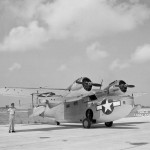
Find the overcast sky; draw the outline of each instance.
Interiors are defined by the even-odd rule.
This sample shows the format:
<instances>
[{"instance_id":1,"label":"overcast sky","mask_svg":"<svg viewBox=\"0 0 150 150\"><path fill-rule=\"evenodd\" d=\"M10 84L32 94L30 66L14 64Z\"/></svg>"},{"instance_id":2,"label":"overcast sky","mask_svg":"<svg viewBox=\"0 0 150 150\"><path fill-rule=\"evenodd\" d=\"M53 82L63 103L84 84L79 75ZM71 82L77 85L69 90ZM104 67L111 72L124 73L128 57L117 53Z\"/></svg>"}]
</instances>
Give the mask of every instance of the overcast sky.
<instances>
[{"instance_id":1,"label":"overcast sky","mask_svg":"<svg viewBox=\"0 0 150 150\"><path fill-rule=\"evenodd\" d=\"M150 1L146 0L1 0L0 3L0 87L12 86L38 87L43 86L65 88L69 86L73 81L82 76L88 77L94 82L100 82L103 78L104 82L103 85L104 87L114 80L118 79L122 79L131 84L135 84L136 88L133 90L136 92L150 92ZM146 95L135 100L142 105L150 105L150 100L149 95ZM0 106L10 103L13 99L0 96Z\"/></svg>"}]
</instances>

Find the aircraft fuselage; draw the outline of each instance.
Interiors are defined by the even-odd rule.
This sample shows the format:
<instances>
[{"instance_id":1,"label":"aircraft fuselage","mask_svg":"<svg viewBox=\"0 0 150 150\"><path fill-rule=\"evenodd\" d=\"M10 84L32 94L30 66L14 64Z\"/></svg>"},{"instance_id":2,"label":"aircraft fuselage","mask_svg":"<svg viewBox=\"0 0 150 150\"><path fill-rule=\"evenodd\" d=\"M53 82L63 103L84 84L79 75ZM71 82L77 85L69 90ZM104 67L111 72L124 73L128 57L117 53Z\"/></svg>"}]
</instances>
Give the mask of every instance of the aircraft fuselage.
<instances>
[{"instance_id":1,"label":"aircraft fuselage","mask_svg":"<svg viewBox=\"0 0 150 150\"><path fill-rule=\"evenodd\" d=\"M46 107L44 112L44 116L52 118L55 118L56 122L64 122L62 123L68 122L72 122L76 123L78 122L82 122L84 118L91 117L89 118L95 122L93 123L97 123L108 122L113 121L127 116L131 111L133 109L134 101L133 97L128 95L120 96L112 95L106 96L106 95L98 98L94 101L91 101L89 97L86 97L82 99L77 101L65 102L60 103L56 106L52 108L49 108L48 105ZM90 114L86 114L89 112L90 112ZM89 115L91 116L86 116Z\"/></svg>"}]
</instances>

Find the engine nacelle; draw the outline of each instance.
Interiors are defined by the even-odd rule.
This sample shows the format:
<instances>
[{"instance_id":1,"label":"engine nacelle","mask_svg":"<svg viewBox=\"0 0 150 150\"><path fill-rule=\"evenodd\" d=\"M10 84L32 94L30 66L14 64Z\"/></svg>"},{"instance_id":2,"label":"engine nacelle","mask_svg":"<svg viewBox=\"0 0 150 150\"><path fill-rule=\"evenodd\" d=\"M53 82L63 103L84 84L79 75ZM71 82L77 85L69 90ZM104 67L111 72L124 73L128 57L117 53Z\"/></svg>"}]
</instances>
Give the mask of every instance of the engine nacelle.
<instances>
[{"instance_id":1,"label":"engine nacelle","mask_svg":"<svg viewBox=\"0 0 150 150\"><path fill-rule=\"evenodd\" d=\"M84 87L80 84L76 83L76 81L74 82L73 83L69 88L70 91L76 91L82 89Z\"/></svg>"},{"instance_id":2,"label":"engine nacelle","mask_svg":"<svg viewBox=\"0 0 150 150\"><path fill-rule=\"evenodd\" d=\"M134 85L130 85L126 84L126 82L122 80L117 80L109 84L108 89L113 88L114 89L118 89L122 92L124 93L127 92L127 88L131 88L136 87Z\"/></svg>"}]
</instances>

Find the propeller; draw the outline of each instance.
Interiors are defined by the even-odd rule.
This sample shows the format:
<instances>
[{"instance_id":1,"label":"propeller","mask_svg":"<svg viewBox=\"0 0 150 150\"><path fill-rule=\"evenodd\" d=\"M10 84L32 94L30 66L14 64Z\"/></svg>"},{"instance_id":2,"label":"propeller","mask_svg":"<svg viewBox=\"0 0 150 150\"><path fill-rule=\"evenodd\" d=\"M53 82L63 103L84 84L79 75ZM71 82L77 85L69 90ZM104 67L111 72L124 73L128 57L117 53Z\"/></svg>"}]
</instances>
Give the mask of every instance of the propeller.
<instances>
[{"instance_id":1,"label":"propeller","mask_svg":"<svg viewBox=\"0 0 150 150\"><path fill-rule=\"evenodd\" d=\"M76 83L81 84L82 84L85 90L90 91L92 88L92 86L99 87L101 87L101 84L95 83L94 83L88 78L86 77L81 80L83 81L77 80L76 79Z\"/></svg>"},{"instance_id":2,"label":"propeller","mask_svg":"<svg viewBox=\"0 0 150 150\"><path fill-rule=\"evenodd\" d=\"M126 92L127 90L127 88L134 88L135 86L136 85L131 85L127 84L123 81L121 80L119 83L119 85L115 85L115 87L119 87L122 92Z\"/></svg>"},{"instance_id":3,"label":"propeller","mask_svg":"<svg viewBox=\"0 0 150 150\"><path fill-rule=\"evenodd\" d=\"M128 88L134 88L136 86L134 85L122 84L118 85L115 85L115 87L118 87L123 88L121 87Z\"/></svg>"},{"instance_id":4,"label":"propeller","mask_svg":"<svg viewBox=\"0 0 150 150\"><path fill-rule=\"evenodd\" d=\"M83 84L91 86L92 85L93 86L100 87L101 85L101 84L90 82L84 82L76 81L76 83L80 84L84 85Z\"/></svg>"}]
</instances>

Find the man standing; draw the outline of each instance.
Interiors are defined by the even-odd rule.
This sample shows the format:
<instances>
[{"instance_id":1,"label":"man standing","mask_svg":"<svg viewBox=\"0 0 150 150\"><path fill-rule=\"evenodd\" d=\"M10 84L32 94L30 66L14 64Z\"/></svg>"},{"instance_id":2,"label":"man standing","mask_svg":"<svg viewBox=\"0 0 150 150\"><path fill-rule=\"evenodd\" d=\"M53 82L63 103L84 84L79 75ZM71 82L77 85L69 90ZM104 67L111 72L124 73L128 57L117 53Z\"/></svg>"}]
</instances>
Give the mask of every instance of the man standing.
<instances>
[{"instance_id":1,"label":"man standing","mask_svg":"<svg viewBox=\"0 0 150 150\"><path fill-rule=\"evenodd\" d=\"M12 130L12 132L15 132L14 128L15 114L16 108L14 107L14 103L12 103L10 108L8 109L9 115L9 134Z\"/></svg>"}]
</instances>

